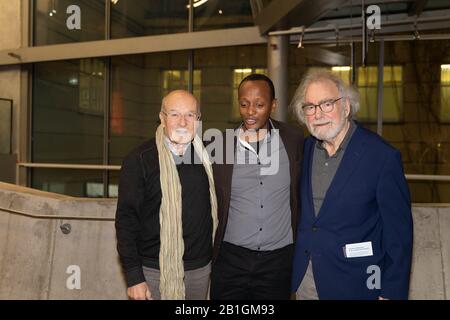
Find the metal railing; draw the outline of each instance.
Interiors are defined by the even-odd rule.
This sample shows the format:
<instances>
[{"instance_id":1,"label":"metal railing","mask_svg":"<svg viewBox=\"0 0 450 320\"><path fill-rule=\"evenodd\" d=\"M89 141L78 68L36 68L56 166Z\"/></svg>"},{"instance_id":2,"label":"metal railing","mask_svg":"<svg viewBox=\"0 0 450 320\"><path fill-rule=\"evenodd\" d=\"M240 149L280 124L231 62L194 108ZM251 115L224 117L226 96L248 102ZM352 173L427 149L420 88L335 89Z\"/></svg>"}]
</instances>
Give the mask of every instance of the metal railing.
<instances>
[{"instance_id":1,"label":"metal railing","mask_svg":"<svg viewBox=\"0 0 450 320\"><path fill-rule=\"evenodd\" d=\"M72 164L50 163L26 163L22 162L17 164L18 167L31 168L38 168L61 169L70 169L93 170L102 170L119 171L121 167L122 166L114 165L96 165L76 164Z\"/></svg>"},{"instance_id":2,"label":"metal railing","mask_svg":"<svg viewBox=\"0 0 450 320\"><path fill-rule=\"evenodd\" d=\"M86 221L84 220L95 221L115 221L115 218L111 217L107 217L85 216L78 216L60 215L40 214L36 214L28 213L21 211L9 208L0 207L0 211L2 211L17 215L34 218L37 219L43 219L66 220L81 220Z\"/></svg>"},{"instance_id":3,"label":"metal railing","mask_svg":"<svg viewBox=\"0 0 450 320\"><path fill-rule=\"evenodd\" d=\"M38 168L61 169L69 169L92 170L102 170L119 171L122 166L116 165L96 165L74 164L46 163L28 163L22 162L17 164L18 167L31 168ZM415 174L405 174L406 179L409 180L435 181L450 181L450 175L437 175Z\"/></svg>"},{"instance_id":4,"label":"metal railing","mask_svg":"<svg viewBox=\"0 0 450 320\"><path fill-rule=\"evenodd\" d=\"M116 171L120 170L121 166L113 165L93 165L71 164L60 164L56 163L52 164L46 163L22 163L17 164L18 167L31 168L39 168L62 169L89 170L107 170ZM0 211L8 212L8 213L39 219L71 220L107 221L115 221L115 218L111 217L80 216L59 215L41 214L33 214L9 208L0 207ZM450 181L450 175L435 175L413 174L405 174L406 180L421 181Z\"/></svg>"}]
</instances>

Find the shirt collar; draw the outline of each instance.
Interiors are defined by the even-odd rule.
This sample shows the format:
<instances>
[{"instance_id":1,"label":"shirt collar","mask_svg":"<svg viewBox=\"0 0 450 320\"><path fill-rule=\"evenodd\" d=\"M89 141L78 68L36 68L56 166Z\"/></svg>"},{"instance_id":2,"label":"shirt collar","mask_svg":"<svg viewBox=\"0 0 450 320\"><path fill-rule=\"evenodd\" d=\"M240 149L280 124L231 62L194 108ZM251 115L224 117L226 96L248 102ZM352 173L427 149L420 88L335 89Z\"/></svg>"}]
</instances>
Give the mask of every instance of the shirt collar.
<instances>
[{"instance_id":1,"label":"shirt collar","mask_svg":"<svg viewBox=\"0 0 450 320\"><path fill-rule=\"evenodd\" d=\"M165 142L167 146L173 155L178 156L183 156L186 152L186 151L191 144L191 142L188 143L183 145L183 153L182 155L178 154L178 153L172 142L166 137L165 138Z\"/></svg>"},{"instance_id":2,"label":"shirt collar","mask_svg":"<svg viewBox=\"0 0 450 320\"><path fill-rule=\"evenodd\" d=\"M238 146L241 150L246 149L247 149L257 154L257 153L254 149L249 143L245 141L240 138L240 133L242 129L243 125L243 123L241 123L241 124L235 131L238 141ZM261 144L261 145L267 143L271 138L272 129L274 128L272 120L269 117L268 124L268 131Z\"/></svg>"}]
</instances>

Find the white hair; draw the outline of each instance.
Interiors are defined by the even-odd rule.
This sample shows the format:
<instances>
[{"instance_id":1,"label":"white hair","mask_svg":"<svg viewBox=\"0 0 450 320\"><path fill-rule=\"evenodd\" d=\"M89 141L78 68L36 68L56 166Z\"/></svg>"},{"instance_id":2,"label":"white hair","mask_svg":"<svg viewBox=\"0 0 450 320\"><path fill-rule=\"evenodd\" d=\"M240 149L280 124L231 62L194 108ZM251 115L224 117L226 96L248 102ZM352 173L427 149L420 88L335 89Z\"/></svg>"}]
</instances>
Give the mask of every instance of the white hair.
<instances>
[{"instance_id":1,"label":"white hair","mask_svg":"<svg viewBox=\"0 0 450 320\"><path fill-rule=\"evenodd\" d=\"M310 84L323 81L330 81L334 83L343 99L348 99L350 103L350 109L349 118L355 118L360 106L360 100L358 91L351 86L346 84L340 77L325 69L309 71L303 78L295 93L292 101L289 107L291 111L302 124L305 124L305 116L302 108L305 102L305 97L306 91Z\"/></svg>"}]
</instances>

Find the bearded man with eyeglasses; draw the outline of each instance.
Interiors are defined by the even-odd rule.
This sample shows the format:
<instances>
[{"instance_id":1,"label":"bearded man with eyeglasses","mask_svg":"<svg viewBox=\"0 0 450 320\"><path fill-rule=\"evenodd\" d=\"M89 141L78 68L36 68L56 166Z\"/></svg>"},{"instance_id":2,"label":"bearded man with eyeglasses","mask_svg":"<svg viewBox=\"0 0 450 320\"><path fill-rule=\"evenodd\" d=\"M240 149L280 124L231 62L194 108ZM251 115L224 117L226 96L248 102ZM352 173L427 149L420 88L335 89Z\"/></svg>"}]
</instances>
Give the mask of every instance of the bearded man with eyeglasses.
<instances>
[{"instance_id":1,"label":"bearded man with eyeglasses","mask_svg":"<svg viewBox=\"0 0 450 320\"><path fill-rule=\"evenodd\" d=\"M354 120L360 105L358 94L339 77L327 71L313 71L305 76L294 97L291 107L301 123L305 124L311 136L306 139L300 184L301 217L298 224L293 267L292 290L299 300L329 299L407 299L412 255L413 231L410 194L403 170L400 152L376 134L364 128Z\"/></svg>"}]
</instances>

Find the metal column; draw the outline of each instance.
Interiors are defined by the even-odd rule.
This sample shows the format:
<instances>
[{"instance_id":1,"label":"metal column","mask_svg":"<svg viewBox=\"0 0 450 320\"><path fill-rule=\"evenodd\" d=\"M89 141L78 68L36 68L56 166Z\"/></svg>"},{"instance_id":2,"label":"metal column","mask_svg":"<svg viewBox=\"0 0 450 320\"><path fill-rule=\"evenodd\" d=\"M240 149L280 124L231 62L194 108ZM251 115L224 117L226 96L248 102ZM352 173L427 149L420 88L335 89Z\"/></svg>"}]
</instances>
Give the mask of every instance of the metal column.
<instances>
[{"instance_id":1,"label":"metal column","mask_svg":"<svg viewBox=\"0 0 450 320\"><path fill-rule=\"evenodd\" d=\"M269 36L268 41L268 73L274 84L276 97L278 101L278 107L272 116L275 119L281 121L286 121L288 117L288 73L287 69L289 44L289 36L285 35L278 35L274 36Z\"/></svg>"},{"instance_id":2,"label":"metal column","mask_svg":"<svg viewBox=\"0 0 450 320\"><path fill-rule=\"evenodd\" d=\"M378 92L377 103L377 133L381 136L382 136L383 114L383 95L384 73L384 42L382 39L379 43L379 52L378 75L378 87L377 94Z\"/></svg>"}]
</instances>

